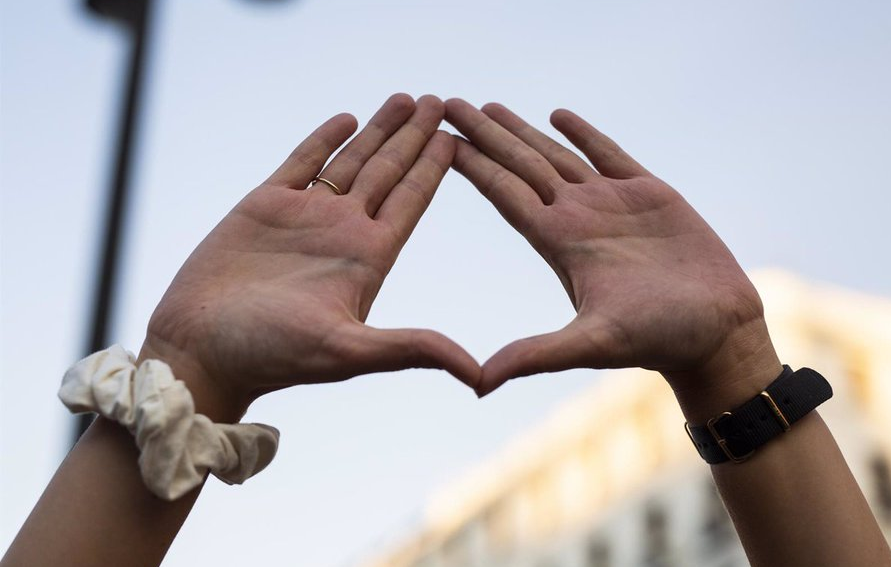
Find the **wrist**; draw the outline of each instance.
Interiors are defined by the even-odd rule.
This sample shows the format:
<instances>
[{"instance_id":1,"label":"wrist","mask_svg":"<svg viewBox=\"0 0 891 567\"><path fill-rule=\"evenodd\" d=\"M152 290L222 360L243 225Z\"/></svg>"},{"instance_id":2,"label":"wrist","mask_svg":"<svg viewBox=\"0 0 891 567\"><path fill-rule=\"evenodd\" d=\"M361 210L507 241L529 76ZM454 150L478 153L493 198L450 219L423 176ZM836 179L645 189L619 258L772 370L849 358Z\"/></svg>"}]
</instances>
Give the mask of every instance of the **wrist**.
<instances>
[{"instance_id":1,"label":"wrist","mask_svg":"<svg viewBox=\"0 0 891 567\"><path fill-rule=\"evenodd\" d=\"M155 338L147 337L138 355L136 365L141 365L143 361L150 359L160 360L169 365L175 378L185 383L193 399L196 413L203 414L215 422L224 423L237 423L247 410L250 402L246 397L240 395L213 378L193 355L171 344Z\"/></svg>"},{"instance_id":2,"label":"wrist","mask_svg":"<svg viewBox=\"0 0 891 567\"><path fill-rule=\"evenodd\" d=\"M725 340L720 349L705 363L695 370L683 372L662 373L671 385L686 420L692 424L700 424L725 411L729 411L756 396L775 380L782 372L783 368L770 339L764 320L759 318L738 329Z\"/></svg>"}]
</instances>

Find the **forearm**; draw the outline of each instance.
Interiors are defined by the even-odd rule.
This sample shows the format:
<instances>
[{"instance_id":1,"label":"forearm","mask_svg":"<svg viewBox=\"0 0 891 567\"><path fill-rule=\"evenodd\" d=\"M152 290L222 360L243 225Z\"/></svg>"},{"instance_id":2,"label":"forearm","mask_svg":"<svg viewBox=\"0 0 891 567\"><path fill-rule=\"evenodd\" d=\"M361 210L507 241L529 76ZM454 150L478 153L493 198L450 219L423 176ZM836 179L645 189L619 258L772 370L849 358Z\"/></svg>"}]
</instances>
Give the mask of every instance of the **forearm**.
<instances>
[{"instance_id":1,"label":"forearm","mask_svg":"<svg viewBox=\"0 0 891 567\"><path fill-rule=\"evenodd\" d=\"M753 567L773 565L818 567L846 565L873 566L891 566L891 552L864 498L828 428L816 411L801 420L787 433L765 445L747 463L714 465L712 473Z\"/></svg>"},{"instance_id":2,"label":"forearm","mask_svg":"<svg viewBox=\"0 0 891 567\"><path fill-rule=\"evenodd\" d=\"M755 451L751 458L740 464L729 462L711 466L713 476L753 567L782 565L786 567L808 567L850 565L865 566L891 566L891 552L869 507L830 431L815 410L793 425L791 429ZM680 392L678 398L690 424L700 424L753 398L776 378L782 368L770 346L750 358L740 360L735 375L724 376L728 388L702 392Z\"/></svg>"},{"instance_id":3,"label":"forearm","mask_svg":"<svg viewBox=\"0 0 891 567\"><path fill-rule=\"evenodd\" d=\"M3 567L38 565L94 566L129 565L136 567L159 565L197 498L200 488L173 502L164 501L150 492L142 480L138 464L139 454L133 438L126 429L113 422L100 418L93 423L59 468L3 559Z\"/></svg>"},{"instance_id":4,"label":"forearm","mask_svg":"<svg viewBox=\"0 0 891 567\"><path fill-rule=\"evenodd\" d=\"M1 567L25 565L107 566L112 565L152 566L159 565L198 497L200 487L173 501L162 500L146 487L139 465L139 452L132 434L122 425L100 417L89 427L59 468L3 559ZM237 422L245 404L226 403L201 371L173 350L151 346L146 342L136 365L149 358L165 360L177 378L186 382L197 411L216 421Z\"/></svg>"},{"instance_id":5,"label":"forearm","mask_svg":"<svg viewBox=\"0 0 891 567\"><path fill-rule=\"evenodd\" d=\"M521 232L555 270L577 310L576 318L559 331L521 339L503 348L484 364L482 383L477 392L487 395L511 378L572 368L643 367L660 370L673 388L690 425L699 425L754 398L780 375L782 367L769 339L759 295L721 239L676 191L651 174L603 133L567 110L554 111L551 123L588 157L594 168L501 105L490 104L480 109L456 98L447 102L447 118L468 140L459 140L453 166L479 188L509 222ZM713 474L753 565L760 567L891 565L891 553L831 434L815 412L794 424L792 429L758 449L748 463L715 465Z\"/></svg>"}]
</instances>

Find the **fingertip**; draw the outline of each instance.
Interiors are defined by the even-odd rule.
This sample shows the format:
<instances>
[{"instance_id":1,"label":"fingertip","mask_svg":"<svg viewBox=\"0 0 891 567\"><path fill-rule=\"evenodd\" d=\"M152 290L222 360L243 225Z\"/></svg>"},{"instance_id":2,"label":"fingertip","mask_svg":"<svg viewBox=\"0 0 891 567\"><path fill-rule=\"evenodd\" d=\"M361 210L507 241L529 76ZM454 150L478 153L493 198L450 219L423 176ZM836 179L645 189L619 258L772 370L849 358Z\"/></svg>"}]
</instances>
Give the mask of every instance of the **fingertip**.
<instances>
[{"instance_id":1,"label":"fingertip","mask_svg":"<svg viewBox=\"0 0 891 567\"><path fill-rule=\"evenodd\" d=\"M455 359L456 365L453 369L445 369L449 372L456 378L472 389L476 390L481 385L482 379L482 370L478 362L473 357L457 344L453 343L461 352Z\"/></svg>"},{"instance_id":2,"label":"fingertip","mask_svg":"<svg viewBox=\"0 0 891 567\"><path fill-rule=\"evenodd\" d=\"M550 120L551 124L559 129L561 124L566 124L570 120L577 117L573 112L567 109L563 108L558 108L552 112L550 116Z\"/></svg>"},{"instance_id":3,"label":"fingertip","mask_svg":"<svg viewBox=\"0 0 891 567\"><path fill-rule=\"evenodd\" d=\"M458 364L452 364L448 365L444 364L442 369L467 386L475 391L481 386L481 374L479 370L479 366L474 359L468 355L468 359L461 361L454 361Z\"/></svg>"},{"instance_id":4,"label":"fingertip","mask_svg":"<svg viewBox=\"0 0 891 567\"><path fill-rule=\"evenodd\" d=\"M418 106L422 105L428 107L433 111L441 116L445 116L445 105L439 97L431 94L425 94L419 98L417 102Z\"/></svg>"},{"instance_id":5,"label":"fingertip","mask_svg":"<svg viewBox=\"0 0 891 567\"><path fill-rule=\"evenodd\" d=\"M345 131L350 135L358 129L358 120L352 113L344 112L336 115L329 120L329 124L337 126L340 130Z\"/></svg>"},{"instance_id":6,"label":"fingertip","mask_svg":"<svg viewBox=\"0 0 891 567\"><path fill-rule=\"evenodd\" d=\"M489 102L480 109L482 113L518 138L523 138L521 132L528 129L533 130L526 122L523 118L519 116L505 105L495 102Z\"/></svg>"},{"instance_id":7,"label":"fingertip","mask_svg":"<svg viewBox=\"0 0 891 567\"><path fill-rule=\"evenodd\" d=\"M476 388L473 389L478 398L481 399L487 396L502 386L508 379L506 378L495 378L486 375L485 364L484 366L481 377Z\"/></svg>"},{"instance_id":8,"label":"fingertip","mask_svg":"<svg viewBox=\"0 0 891 567\"><path fill-rule=\"evenodd\" d=\"M462 137L457 135L451 135L454 143L455 153L454 152L453 163L456 164L463 163L464 161L472 156L475 149L472 144Z\"/></svg>"},{"instance_id":9,"label":"fingertip","mask_svg":"<svg viewBox=\"0 0 891 567\"><path fill-rule=\"evenodd\" d=\"M446 371L463 383L474 390L479 386L482 374L482 370L478 362L466 350L451 339L441 333L430 330L419 330L415 336L415 343L420 357L428 362L429 366L439 368Z\"/></svg>"},{"instance_id":10,"label":"fingertip","mask_svg":"<svg viewBox=\"0 0 891 567\"><path fill-rule=\"evenodd\" d=\"M437 130L431 139L431 143L435 143L440 145L447 150L451 158L456 153L457 143L453 136L449 133L442 130Z\"/></svg>"},{"instance_id":11,"label":"fingertip","mask_svg":"<svg viewBox=\"0 0 891 567\"><path fill-rule=\"evenodd\" d=\"M496 102L489 102L482 106L480 109L483 113L490 116L495 115L502 114L508 110L506 106L500 103Z\"/></svg>"},{"instance_id":12,"label":"fingertip","mask_svg":"<svg viewBox=\"0 0 891 567\"><path fill-rule=\"evenodd\" d=\"M456 144L452 134L444 130L438 129L430 139L435 140L441 143Z\"/></svg>"},{"instance_id":13,"label":"fingertip","mask_svg":"<svg viewBox=\"0 0 891 567\"><path fill-rule=\"evenodd\" d=\"M448 170L453 163L456 152L456 142L450 134L441 130L437 130L431 137L424 149L422 154L425 158L429 159L438 165L444 173Z\"/></svg>"},{"instance_id":14,"label":"fingertip","mask_svg":"<svg viewBox=\"0 0 891 567\"><path fill-rule=\"evenodd\" d=\"M507 346L495 354L481 366L481 378L479 386L476 390L477 394L480 398L484 397L498 388L511 378L509 365L502 364L502 360L506 360L504 354L510 354Z\"/></svg>"},{"instance_id":15,"label":"fingertip","mask_svg":"<svg viewBox=\"0 0 891 567\"><path fill-rule=\"evenodd\" d=\"M403 110L413 110L416 104L414 98L410 95L403 92L399 92L390 96L384 104L388 106L392 106L394 109Z\"/></svg>"},{"instance_id":16,"label":"fingertip","mask_svg":"<svg viewBox=\"0 0 891 567\"><path fill-rule=\"evenodd\" d=\"M454 117L456 113L460 112L461 110L471 106L468 102L460 98L454 97L448 99L444 102L445 112L446 118Z\"/></svg>"},{"instance_id":17,"label":"fingertip","mask_svg":"<svg viewBox=\"0 0 891 567\"><path fill-rule=\"evenodd\" d=\"M444 105L442 99L436 95L428 93L421 96L418 100L418 102L424 102L428 104L435 104Z\"/></svg>"}]
</instances>

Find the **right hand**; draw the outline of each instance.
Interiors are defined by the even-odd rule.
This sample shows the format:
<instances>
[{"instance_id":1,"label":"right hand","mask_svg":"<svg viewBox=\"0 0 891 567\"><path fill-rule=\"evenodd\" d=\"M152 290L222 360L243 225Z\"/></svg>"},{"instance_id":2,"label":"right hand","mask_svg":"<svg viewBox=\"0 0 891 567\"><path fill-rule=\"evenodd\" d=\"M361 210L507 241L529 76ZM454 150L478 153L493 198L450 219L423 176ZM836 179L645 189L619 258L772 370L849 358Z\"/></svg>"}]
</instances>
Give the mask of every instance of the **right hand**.
<instances>
[{"instance_id":1,"label":"right hand","mask_svg":"<svg viewBox=\"0 0 891 567\"><path fill-rule=\"evenodd\" d=\"M722 241L680 194L647 171L611 140L570 111L558 110L551 117L553 125L587 156L594 168L562 145L538 131L503 106L492 103L479 110L458 98L446 102L446 117L468 140L459 139L453 167L465 176L530 243L557 273L578 315L562 330L520 340L504 347L485 363L478 395L485 395L512 378L579 367L606 368L638 366L661 371L677 393L723 388L753 373L776 376L781 368L770 341L757 292Z\"/></svg>"}]
</instances>

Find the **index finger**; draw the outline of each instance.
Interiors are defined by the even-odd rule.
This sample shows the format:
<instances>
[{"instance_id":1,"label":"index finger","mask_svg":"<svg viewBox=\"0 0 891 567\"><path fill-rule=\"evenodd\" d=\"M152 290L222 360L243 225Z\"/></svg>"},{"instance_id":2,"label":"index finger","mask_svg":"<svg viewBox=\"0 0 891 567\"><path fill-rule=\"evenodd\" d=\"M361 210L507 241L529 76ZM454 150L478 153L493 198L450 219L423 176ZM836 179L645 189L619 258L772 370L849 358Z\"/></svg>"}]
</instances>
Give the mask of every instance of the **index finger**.
<instances>
[{"instance_id":1,"label":"index finger","mask_svg":"<svg viewBox=\"0 0 891 567\"><path fill-rule=\"evenodd\" d=\"M551 117L552 124L586 155L598 171L604 176L616 179L628 179L633 177L650 175L648 171L621 148L618 144L571 111L563 109L555 110Z\"/></svg>"},{"instance_id":2,"label":"index finger","mask_svg":"<svg viewBox=\"0 0 891 567\"><path fill-rule=\"evenodd\" d=\"M522 179L533 188L546 205L553 202L557 188L565 182L552 164L539 153L477 108L462 100L457 98L446 101L446 120L456 127L471 143L493 160Z\"/></svg>"},{"instance_id":3,"label":"index finger","mask_svg":"<svg viewBox=\"0 0 891 567\"><path fill-rule=\"evenodd\" d=\"M542 155L554 166L563 178L572 183L581 183L597 176L593 169L579 156L529 124L505 106L497 103L488 103L482 107L481 111Z\"/></svg>"}]
</instances>

